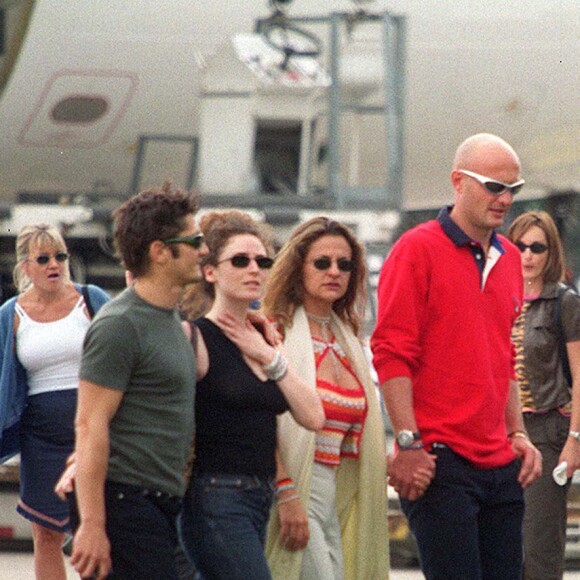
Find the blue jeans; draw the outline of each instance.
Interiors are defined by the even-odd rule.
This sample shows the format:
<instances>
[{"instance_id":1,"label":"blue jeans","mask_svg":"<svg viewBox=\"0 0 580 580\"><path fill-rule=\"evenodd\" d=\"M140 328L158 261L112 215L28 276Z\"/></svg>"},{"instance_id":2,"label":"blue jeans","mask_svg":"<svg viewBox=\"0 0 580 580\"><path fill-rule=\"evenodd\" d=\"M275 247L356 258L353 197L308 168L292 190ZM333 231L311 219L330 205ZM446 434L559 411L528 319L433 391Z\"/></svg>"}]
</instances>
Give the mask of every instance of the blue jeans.
<instances>
[{"instance_id":1,"label":"blue jeans","mask_svg":"<svg viewBox=\"0 0 580 580\"><path fill-rule=\"evenodd\" d=\"M222 474L198 474L193 477L185 497L183 509L178 519L179 536L185 552L204 580L270 580L270 574L264 552L266 530L273 494L272 482L250 476Z\"/></svg>"},{"instance_id":2,"label":"blue jeans","mask_svg":"<svg viewBox=\"0 0 580 580\"><path fill-rule=\"evenodd\" d=\"M180 498L134 486L107 481L105 486L106 530L111 546L112 573L108 576L109 580L179 580L175 552L177 547L176 518L182 504ZM78 514L73 498L69 498L71 513L71 523L74 531L78 526Z\"/></svg>"},{"instance_id":3,"label":"blue jeans","mask_svg":"<svg viewBox=\"0 0 580 580\"><path fill-rule=\"evenodd\" d=\"M423 497L415 501L400 500L418 545L422 570L427 580L519 580L522 576L522 524L524 508L523 491L517 480L519 461L515 461L503 467L485 470L476 468L468 461L445 446L436 443L432 451L437 457L435 478Z\"/></svg>"}]
</instances>

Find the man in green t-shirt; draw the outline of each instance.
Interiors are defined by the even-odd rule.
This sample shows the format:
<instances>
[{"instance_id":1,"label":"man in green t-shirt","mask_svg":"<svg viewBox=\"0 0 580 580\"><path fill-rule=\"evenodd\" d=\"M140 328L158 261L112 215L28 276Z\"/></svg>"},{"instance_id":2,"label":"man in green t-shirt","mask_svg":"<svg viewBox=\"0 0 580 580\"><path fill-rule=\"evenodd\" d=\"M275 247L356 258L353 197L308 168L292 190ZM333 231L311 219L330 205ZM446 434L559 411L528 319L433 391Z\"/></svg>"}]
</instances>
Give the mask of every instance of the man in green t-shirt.
<instances>
[{"instance_id":1,"label":"man in green t-shirt","mask_svg":"<svg viewBox=\"0 0 580 580\"><path fill-rule=\"evenodd\" d=\"M176 306L185 285L201 279L200 258L208 252L194 219L197 208L196 197L165 184L161 189L145 191L131 198L115 211L114 237L116 249L126 268L132 272L136 282L99 312L86 337L81 367L76 427L76 488L80 524L75 535L71 562L82 577L110 578L177 579L173 552L176 545L175 518L180 508L184 487L183 475L193 431L196 365L192 347L182 328Z\"/></svg>"}]
</instances>

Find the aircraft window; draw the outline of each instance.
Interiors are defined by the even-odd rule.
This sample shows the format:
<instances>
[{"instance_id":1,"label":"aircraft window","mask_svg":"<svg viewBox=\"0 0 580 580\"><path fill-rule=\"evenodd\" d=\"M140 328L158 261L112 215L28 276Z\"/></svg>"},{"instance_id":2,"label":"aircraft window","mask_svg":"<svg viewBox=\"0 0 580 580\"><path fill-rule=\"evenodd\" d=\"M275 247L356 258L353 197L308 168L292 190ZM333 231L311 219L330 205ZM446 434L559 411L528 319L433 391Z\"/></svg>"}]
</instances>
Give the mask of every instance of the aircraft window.
<instances>
[{"instance_id":1,"label":"aircraft window","mask_svg":"<svg viewBox=\"0 0 580 580\"><path fill-rule=\"evenodd\" d=\"M54 121L58 123L88 123L96 121L106 114L108 108L108 104L105 98L89 96L74 96L67 97L59 101L52 109L51 116Z\"/></svg>"}]
</instances>

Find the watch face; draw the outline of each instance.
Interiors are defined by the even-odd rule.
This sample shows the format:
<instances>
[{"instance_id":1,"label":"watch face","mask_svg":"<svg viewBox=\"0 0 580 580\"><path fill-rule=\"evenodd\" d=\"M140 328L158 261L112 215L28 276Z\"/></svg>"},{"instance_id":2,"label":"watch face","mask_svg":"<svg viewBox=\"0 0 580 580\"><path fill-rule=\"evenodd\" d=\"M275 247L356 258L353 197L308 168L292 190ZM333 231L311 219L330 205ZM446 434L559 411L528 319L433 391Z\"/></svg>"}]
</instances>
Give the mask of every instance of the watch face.
<instances>
[{"instance_id":1,"label":"watch face","mask_svg":"<svg viewBox=\"0 0 580 580\"><path fill-rule=\"evenodd\" d=\"M413 444L414 440L414 436L412 431L406 430L401 430L397 436L397 442L400 447L408 447Z\"/></svg>"}]
</instances>

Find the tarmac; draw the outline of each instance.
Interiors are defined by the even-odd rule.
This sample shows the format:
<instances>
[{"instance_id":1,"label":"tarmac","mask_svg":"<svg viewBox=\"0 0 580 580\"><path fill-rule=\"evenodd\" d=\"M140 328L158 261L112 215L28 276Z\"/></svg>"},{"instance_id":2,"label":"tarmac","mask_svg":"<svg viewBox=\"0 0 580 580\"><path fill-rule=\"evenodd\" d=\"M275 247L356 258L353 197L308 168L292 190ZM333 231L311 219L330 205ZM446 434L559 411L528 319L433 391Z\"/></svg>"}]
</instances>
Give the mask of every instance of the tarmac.
<instances>
[{"instance_id":1,"label":"tarmac","mask_svg":"<svg viewBox=\"0 0 580 580\"><path fill-rule=\"evenodd\" d=\"M0 580L34 580L34 576L33 557L31 553L2 552L0 555ZM408 569L410 570L392 570L390 576L390 580L421 580L424 578L420 571ZM67 559L67 580L78 580L79 576L74 571ZM576 577L580 580L580 574Z\"/></svg>"},{"instance_id":2,"label":"tarmac","mask_svg":"<svg viewBox=\"0 0 580 580\"><path fill-rule=\"evenodd\" d=\"M31 553L5 552L0 552L0 580L34 580L33 557ZM425 578L420 571L416 569L392 569L390 575L390 580L422 580ZM580 571L571 571L564 574L564 580L580 580ZM79 578L67 561L67 580L76 580Z\"/></svg>"}]
</instances>

